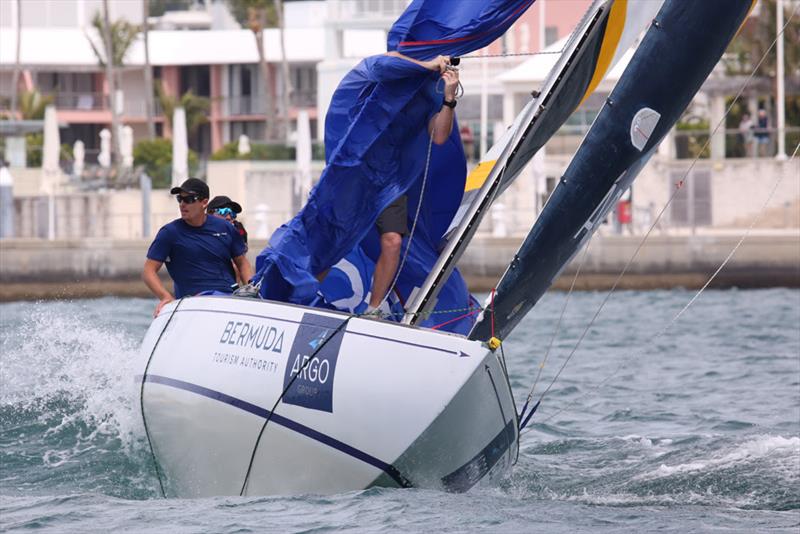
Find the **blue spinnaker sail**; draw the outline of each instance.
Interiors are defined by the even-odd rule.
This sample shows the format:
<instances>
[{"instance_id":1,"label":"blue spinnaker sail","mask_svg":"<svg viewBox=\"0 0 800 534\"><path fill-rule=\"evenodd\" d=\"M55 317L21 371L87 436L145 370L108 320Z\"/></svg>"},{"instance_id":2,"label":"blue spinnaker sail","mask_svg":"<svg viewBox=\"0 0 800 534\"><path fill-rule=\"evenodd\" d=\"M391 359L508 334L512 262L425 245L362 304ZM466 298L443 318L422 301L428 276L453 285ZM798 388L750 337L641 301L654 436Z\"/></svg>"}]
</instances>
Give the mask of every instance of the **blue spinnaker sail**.
<instances>
[{"instance_id":1,"label":"blue spinnaker sail","mask_svg":"<svg viewBox=\"0 0 800 534\"><path fill-rule=\"evenodd\" d=\"M421 284L438 256L441 239L458 207L464 189L466 165L456 123L446 144L431 146L428 123L440 109L442 101L440 75L406 59L384 55L365 58L343 79L332 98L325 124L326 167L301 212L277 230L257 259L255 280L260 280L262 297L286 302L361 311L365 302L355 303L359 287L365 299L379 248L375 222L381 211L400 195L409 193L408 211L410 228L421 200L420 213L409 248L407 238L401 255L406 257L395 288L401 303ZM440 2L433 0L414 0L390 31L389 48L418 59L430 59L438 55L456 55L471 52L497 39L524 11L533 0L492 0L485 2ZM474 303L459 272L453 271L434 311L450 310L421 324L446 324L447 330L464 333L470 329L474 317L468 314ZM430 147L430 167L424 193L421 184ZM414 46L419 39L428 44Z\"/></svg>"},{"instance_id":2,"label":"blue spinnaker sail","mask_svg":"<svg viewBox=\"0 0 800 534\"><path fill-rule=\"evenodd\" d=\"M388 49L416 59L429 59L439 55L460 56L489 45L509 28L525 10L533 4L534 0L498 0L468 1L414 0L392 27L388 35Z\"/></svg>"}]
</instances>

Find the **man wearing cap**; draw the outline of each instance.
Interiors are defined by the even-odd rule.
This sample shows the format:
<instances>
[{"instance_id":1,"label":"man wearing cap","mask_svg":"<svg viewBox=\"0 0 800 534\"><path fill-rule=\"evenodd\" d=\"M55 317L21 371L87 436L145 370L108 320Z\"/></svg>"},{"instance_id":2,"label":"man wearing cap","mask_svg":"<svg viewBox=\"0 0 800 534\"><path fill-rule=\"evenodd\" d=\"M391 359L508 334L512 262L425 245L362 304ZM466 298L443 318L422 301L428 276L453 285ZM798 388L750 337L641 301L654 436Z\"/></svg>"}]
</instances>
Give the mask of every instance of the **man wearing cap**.
<instances>
[{"instance_id":1,"label":"man wearing cap","mask_svg":"<svg viewBox=\"0 0 800 534\"><path fill-rule=\"evenodd\" d=\"M252 268L245 255L246 248L240 235L233 226L221 218L208 216L206 212L209 196L208 186L200 179L190 178L169 193L175 195L180 208L181 217L162 227L148 250L142 277L144 282L159 300L154 315L158 315L162 307L172 300L210 290L231 293L235 280L233 265L239 270L243 279L248 280L253 276ZM168 272L174 283L175 297L168 292L158 276L158 272L165 261Z\"/></svg>"}]
</instances>

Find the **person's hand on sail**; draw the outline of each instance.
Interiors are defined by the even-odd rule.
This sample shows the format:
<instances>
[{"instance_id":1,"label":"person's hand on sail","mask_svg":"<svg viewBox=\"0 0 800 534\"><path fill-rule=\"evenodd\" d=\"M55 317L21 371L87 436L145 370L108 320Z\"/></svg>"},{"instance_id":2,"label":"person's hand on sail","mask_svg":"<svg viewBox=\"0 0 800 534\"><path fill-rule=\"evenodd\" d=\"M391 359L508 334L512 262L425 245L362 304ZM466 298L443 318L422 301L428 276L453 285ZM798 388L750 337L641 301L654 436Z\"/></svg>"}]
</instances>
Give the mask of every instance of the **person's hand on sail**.
<instances>
[{"instance_id":1,"label":"person's hand on sail","mask_svg":"<svg viewBox=\"0 0 800 534\"><path fill-rule=\"evenodd\" d=\"M445 100L450 101L454 101L456 98L459 82L459 71L456 69L446 69L442 74L442 78L444 82L444 88L443 92Z\"/></svg>"}]
</instances>

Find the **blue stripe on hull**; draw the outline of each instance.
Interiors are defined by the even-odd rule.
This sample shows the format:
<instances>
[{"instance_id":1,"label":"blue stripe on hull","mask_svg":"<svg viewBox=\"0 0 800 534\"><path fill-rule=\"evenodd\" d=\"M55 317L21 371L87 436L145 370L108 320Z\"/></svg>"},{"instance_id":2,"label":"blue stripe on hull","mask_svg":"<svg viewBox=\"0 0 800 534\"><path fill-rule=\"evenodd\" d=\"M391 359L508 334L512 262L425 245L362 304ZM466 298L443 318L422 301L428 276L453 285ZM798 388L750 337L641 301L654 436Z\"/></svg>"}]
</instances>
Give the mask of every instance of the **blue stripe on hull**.
<instances>
[{"instance_id":1,"label":"blue stripe on hull","mask_svg":"<svg viewBox=\"0 0 800 534\"><path fill-rule=\"evenodd\" d=\"M443 485L448 491L461 492L467 491L483 477L490 470L513 443L515 438L514 421L511 420L490 443L468 462L448 475L442 478ZM402 475L396 467L334 438L276 413L273 413L270 421L306 436L377 468L384 472L400 487L413 487L412 483ZM146 375L146 381L167 386L197 394L229 405L265 419L270 416L270 411L248 402L215 390L187 382L159 375Z\"/></svg>"},{"instance_id":2,"label":"blue stripe on hull","mask_svg":"<svg viewBox=\"0 0 800 534\"><path fill-rule=\"evenodd\" d=\"M515 427L513 418L506 425L502 431L481 451L466 464L442 478L442 482L447 491L460 492L467 491L485 476L515 441Z\"/></svg>"},{"instance_id":3,"label":"blue stripe on hull","mask_svg":"<svg viewBox=\"0 0 800 534\"><path fill-rule=\"evenodd\" d=\"M383 471L401 487L411 487L411 483L393 466L364 452L325 434L278 414L273 412L271 421L279 425L299 433L377 468ZM187 382L158 375L147 375L146 381L168 386L187 391L230 405L257 416L265 419L270 417L270 411L253 404L218 391Z\"/></svg>"}]
</instances>

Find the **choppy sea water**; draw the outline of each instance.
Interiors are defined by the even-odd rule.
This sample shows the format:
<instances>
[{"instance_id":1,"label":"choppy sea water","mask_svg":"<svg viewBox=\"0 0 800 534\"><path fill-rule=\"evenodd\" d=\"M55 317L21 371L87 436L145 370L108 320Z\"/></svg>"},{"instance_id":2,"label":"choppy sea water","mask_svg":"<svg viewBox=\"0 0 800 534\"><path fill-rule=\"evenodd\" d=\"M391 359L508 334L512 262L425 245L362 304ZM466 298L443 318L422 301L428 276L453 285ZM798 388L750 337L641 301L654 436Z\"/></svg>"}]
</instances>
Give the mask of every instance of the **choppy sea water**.
<instances>
[{"instance_id":1,"label":"choppy sea water","mask_svg":"<svg viewBox=\"0 0 800 534\"><path fill-rule=\"evenodd\" d=\"M701 531L798 531L800 527L800 290L708 291L660 338L652 339L694 295L688 290L615 293L544 400L522 442L519 463L500 485L481 485L462 495L423 490L376 489L325 496L258 497L161 500L138 411L138 387L132 379L138 346L149 323L154 300L109 298L74 302L14 303L0 304L0 530L38 530L59 532L162 531L166 525L174 532L382 532L387 530L452 532ZM513 387L520 404L533 381L556 326L566 293L549 293L504 344ZM562 326L536 390L540 393L548 385L603 300L605 292L572 293Z\"/></svg>"}]
</instances>

